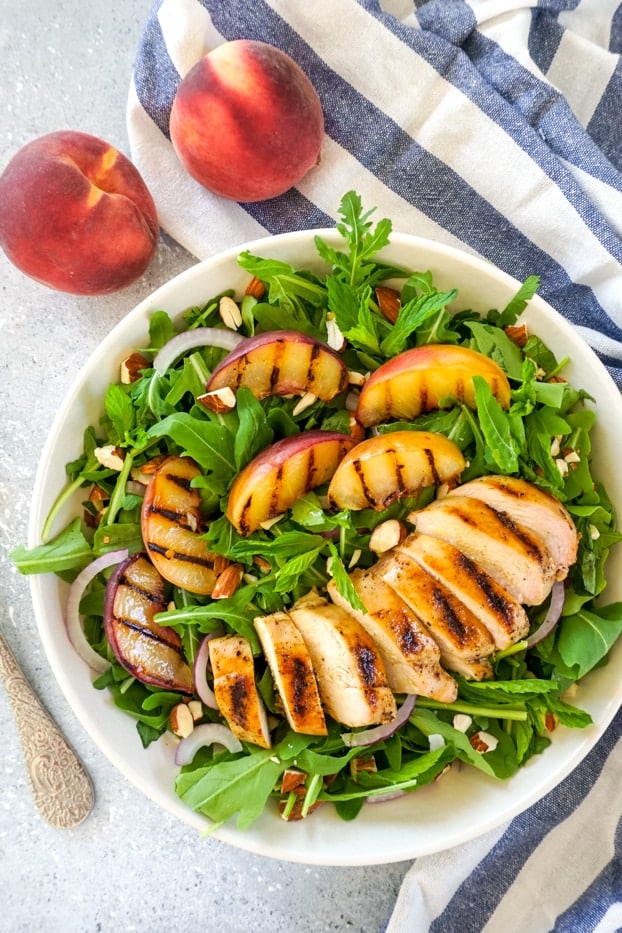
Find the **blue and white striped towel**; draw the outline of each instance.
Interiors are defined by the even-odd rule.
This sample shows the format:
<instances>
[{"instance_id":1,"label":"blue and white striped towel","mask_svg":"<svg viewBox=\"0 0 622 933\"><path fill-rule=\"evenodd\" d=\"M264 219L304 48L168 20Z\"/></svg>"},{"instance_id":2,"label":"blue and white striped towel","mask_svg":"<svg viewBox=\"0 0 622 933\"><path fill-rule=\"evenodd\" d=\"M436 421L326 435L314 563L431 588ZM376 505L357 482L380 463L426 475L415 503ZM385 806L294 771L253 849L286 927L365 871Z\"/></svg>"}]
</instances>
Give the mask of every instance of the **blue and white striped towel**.
<instances>
[{"instance_id":1,"label":"blue and white striped towel","mask_svg":"<svg viewBox=\"0 0 622 933\"><path fill-rule=\"evenodd\" d=\"M365 204L392 218L396 230L418 234L477 253L522 280L534 272L541 276L540 293L575 325L622 386L622 4L615 0L357 0L157 0L150 15L138 53L128 107L128 126L133 159L156 197L163 229L200 259L250 239L289 230L333 225L342 193L355 187ZM559 787L521 816L474 842L417 860L408 872L387 932L449 931L596 931L604 933L622 929L622 779L621 714L591 754ZM264 40L285 49L310 77L322 100L327 128L321 164L293 190L271 201L242 205L212 197L182 170L168 139L168 116L178 80L206 52L221 41L244 37Z\"/></svg>"}]
</instances>

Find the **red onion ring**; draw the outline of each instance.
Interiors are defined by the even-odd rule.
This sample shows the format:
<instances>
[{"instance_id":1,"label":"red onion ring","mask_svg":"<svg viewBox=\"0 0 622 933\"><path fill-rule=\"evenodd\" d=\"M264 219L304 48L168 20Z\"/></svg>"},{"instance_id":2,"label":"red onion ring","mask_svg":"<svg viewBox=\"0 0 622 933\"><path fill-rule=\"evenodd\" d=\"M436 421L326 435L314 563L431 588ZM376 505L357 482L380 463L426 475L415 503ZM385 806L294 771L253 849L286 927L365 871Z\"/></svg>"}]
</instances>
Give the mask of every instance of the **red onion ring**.
<instances>
[{"instance_id":1,"label":"red onion ring","mask_svg":"<svg viewBox=\"0 0 622 933\"><path fill-rule=\"evenodd\" d=\"M175 752L175 765L182 766L188 764L192 761L198 749L207 745L218 744L222 746L232 753L242 751L242 745L239 740L227 726L217 723L204 723L195 727L191 733L180 741Z\"/></svg>"},{"instance_id":2,"label":"red onion ring","mask_svg":"<svg viewBox=\"0 0 622 933\"><path fill-rule=\"evenodd\" d=\"M218 710L218 707L215 696L207 681L207 671L209 664L209 642L212 638L222 635L223 629L219 629L207 634L203 639L199 647L195 656L193 670L195 690L204 705L211 709Z\"/></svg>"},{"instance_id":3,"label":"red onion ring","mask_svg":"<svg viewBox=\"0 0 622 933\"><path fill-rule=\"evenodd\" d=\"M169 340L158 352L153 362L153 367L158 375L163 376L171 364L183 353L189 350L207 346L218 347L223 349L232 350L245 338L235 331L218 328L204 327L182 332Z\"/></svg>"},{"instance_id":4,"label":"red onion ring","mask_svg":"<svg viewBox=\"0 0 622 933\"><path fill-rule=\"evenodd\" d=\"M95 559L80 572L71 585L69 591L65 608L65 623L70 641L75 650L91 669L98 673L102 673L110 667L109 662L97 653L88 642L83 630L79 607L82 596L87 586L97 575L101 571L124 560L129 556L126 548L108 552Z\"/></svg>"},{"instance_id":5,"label":"red onion ring","mask_svg":"<svg viewBox=\"0 0 622 933\"><path fill-rule=\"evenodd\" d=\"M349 748L358 747L364 747L383 740L394 734L408 719L414 708L416 700L416 695L408 695L399 709L395 718L388 723L385 723L362 732L340 734L345 746Z\"/></svg>"},{"instance_id":6,"label":"red onion ring","mask_svg":"<svg viewBox=\"0 0 622 933\"><path fill-rule=\"evenodd\" d=\"M526 644L528 650L546 638L555 627L559 621L563 608L565 596L565 589L563 581L556 581L552 586L550 603L545 617L541 625L528 638Z\"/></svg>"}]
</instances>

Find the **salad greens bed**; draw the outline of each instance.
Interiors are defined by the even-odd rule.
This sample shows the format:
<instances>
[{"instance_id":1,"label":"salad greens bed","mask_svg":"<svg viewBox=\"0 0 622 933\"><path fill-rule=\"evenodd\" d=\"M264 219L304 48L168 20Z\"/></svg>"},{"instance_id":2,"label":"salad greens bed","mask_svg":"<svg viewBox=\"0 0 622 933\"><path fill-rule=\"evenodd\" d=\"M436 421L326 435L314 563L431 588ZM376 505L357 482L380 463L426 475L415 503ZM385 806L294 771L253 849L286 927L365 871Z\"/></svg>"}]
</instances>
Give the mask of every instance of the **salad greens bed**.
<instances>
[{"instance_id":1,"label":"salad greens bed","mask_svg":"<svg viewBox=\"0 0 622 933\"><path fill-rule=\"evenodd\" d=\"M425 414L411 423L383 424L380 431L425 429L445 434L462 449L468 465L462 481L490 472L520 476L553 493L566 505L580 533L579 556L568 577L562 618L551 634L528 651L524 641L492 657L496 680L470 683L458 676L459 696L450 706L420 696L406 724L390 737L363 748L343 743L344 727L330 721L326 738L295 734L282 719L253 625L253 617L287 607L312 588L323 590L330 570L341 592L357 604L346 570L359 551L359 567L374 563L368 544L373 527L390 517L402 518L431 500L433 489L394 503L385 511L327 512L317 491L309 492L276 524L242 539L223 514L228 490L236 474L262 449L280 438L317 428L350 432L345 392L328 405L319 401L297 414L296 399L270 397L258 402L247 388L238 390L235 410L217 415L196 402L214 368L227 352L210 346L189 351L160 376L148 362L137 382L109 385L100 424L85 429L83 456L67 465L68 483L49 517L40 547L15 549L11 557L22 573L56 572L69 582L98 555L120 548L143 552L140 522L141 498L128 482L132 471L160 454L188 454L202 467L199 488L209 524L206 534L210 550L245 565L244 582L232 596L218 601L170 587L170 609L156 619L178 631L190 664L204 635L222 626L249 639L257 661L258 686L269 711L278 719L270 751L247 744L235 755L218 746L202 747L176 779L176 792L192 808L204 813L217 825L236 817L239 828L247 828L280 793L281 775L291 767L305 772L304 796L288 795L280 802L284 817L308 814L317 803L330 801L344 820L356 817L367 798L417 789L435 779L453 762L462 762L503 780L548 746L553 725L584 728L592 719L563 697L572 685L603 662L622 629L622 603L597 608L594 600L606 588L605 563L611 546L621 539L607 492L590 471L590 434L596 415L583 403L588 394L561 378L565 363L533 333L517 341L516 321L539 281L530 276L507 307L481 315L469 309L451 313L457 291L438 292L428 272L392 268L375 257L390 240L391 222L385 218L374 224L354 191L343 197L337 229L344 239L342 251L315 237L317 252L331 270L324 276L243 252L238 263L266 286L260 300L248 294L240 301L243 335L278 329L295 329L326 341L329 320L335 323L347 341L343 356L350 370L366 373L405 349L428 343L448 343L471 347L494 359L506 372L512 388L511 408L504 412L485 385L478 387L476 411L462 404ZM148 687L133 678L117 663L103 634L102 617L106 571L97 577L81 601L85 633L92 646L112 663L94 687L109 690L117 705L135 719L144 747L167 731L170 709L183 699L178 693ZM74 492L94 486L106 497L103 511L85 501L85 516L75 518L59 535L49 537L59 509ZM164 310L152 314L148 347L139 351L149 361L176 334L175 324ZM184 313L184 328L221 327L217 295ZM393 325L380 313L375 286L401 281L401 310ZM125 452L121 472L101 466L94 450L110 444ZM469 738L481 730L495 737L497 745L483 754ZM545 616L546 605L529 611L534 631ZM373 759L376 770L351 767L352 759ZM205 708L203 721L218 721L218 712ZM260 571L252 560L259 554L270 564ZM455 728L456 712L469 716Z\"/></svg>"}]
</instances>

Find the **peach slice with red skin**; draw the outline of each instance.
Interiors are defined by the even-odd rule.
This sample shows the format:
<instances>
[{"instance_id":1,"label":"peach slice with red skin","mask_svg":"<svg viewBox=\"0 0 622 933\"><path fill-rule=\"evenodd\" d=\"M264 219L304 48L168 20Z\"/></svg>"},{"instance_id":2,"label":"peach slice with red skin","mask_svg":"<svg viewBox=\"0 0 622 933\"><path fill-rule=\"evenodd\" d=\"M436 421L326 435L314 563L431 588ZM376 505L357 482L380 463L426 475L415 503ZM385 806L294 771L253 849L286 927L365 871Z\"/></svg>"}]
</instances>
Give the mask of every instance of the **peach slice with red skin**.
<instances>
[{"instance_id":1,"label":"peach slice with red skin","mask_svg":"<svg viewBox=\"0 0 622 933\"><path fill-rule=\"evenodd\" d=\"M147 487L143 501L141 517L141 529L146 548L152 562L164 579L193 593L210 595L216 582L216 576L213 565L214 559L208 550L205 540L202 536L204 523L200 508L200 494L191 485L193 479L201 475L199 466L189 457L169 456L159 463Z\"/></svg>"},{"instance_id":2,"label":"peach slice with red skin","mask_svg":"<svg viewBox=\"0 0 622 933\"><path fill-rule=\"evenodd\" d=\"M404 430L392 432L368 438L355 445L344 457L339 464L328 487L328 500L331 507L357 510L368 508L383 510L396 500L416 493L420 488L450 482L458 478L465 466L465 461L461 450L450 440L443 435L433 432Z\"/></svg>"},{"instance_id":3,"label":"peach slice with red skin","mask_svg":"<svg viewBox=\"0 0 622 933\"><path fill-rule=\"evenodd\" d=\"M164 612L167 606L163 579L145 554L137 553L118 565L106 586L104 608L104 625L106 637L119 664L141 682L164 689L170 689L189 694L193 692L193 674L183 655L181 639L172 628L159 625L154 618L158 612Z\"/></svg>"},{"instance_id":4,"label":"peach slice with red skin","mask_svg":"<svg viewBox=\"0 0 622 933\"><path fill-rule=\"evenodd\" d=\"M510 402L510 387L506 375L495 361L470 348L443 344L428 344L405 351L382 365L372 374L361 390L356 413L358 419L366 428L390 420L411 420L426 412L439 408L449 408L456 400L475 408L474 376L480 376L486 380L494 396L503 408L508 409Z\"/></svg>"},{"instance_id":5,"label":"peach slice with red skin","mask_svg":"<svg viewBox=\"0 0 622 933\"><path fill-rule=\"evenodd\" d=\"M286 512L308 491L328 482L346 452L351 448L353 441L349 436L337 432L314 430L282 439L266 448L239 473L231 486L226 512L227 518L240 534L247 535L258 529L264 524Z\"/></svg>"},{"instance_id":6,"label":"peach slice with red skin","mask_svg":"<svg viewBox=\"0 0 622 933\"><path fill-rule=\"evenodd\" d=\"M270 331L241 341L214 370L205 390L209 393L225 388L237 389L241 386L248 387L259 400L270 395L297 396L310 393L327 403L348 386L348 370L340 356L323 342L296 331Z\"/></svg>"}]
</instances>

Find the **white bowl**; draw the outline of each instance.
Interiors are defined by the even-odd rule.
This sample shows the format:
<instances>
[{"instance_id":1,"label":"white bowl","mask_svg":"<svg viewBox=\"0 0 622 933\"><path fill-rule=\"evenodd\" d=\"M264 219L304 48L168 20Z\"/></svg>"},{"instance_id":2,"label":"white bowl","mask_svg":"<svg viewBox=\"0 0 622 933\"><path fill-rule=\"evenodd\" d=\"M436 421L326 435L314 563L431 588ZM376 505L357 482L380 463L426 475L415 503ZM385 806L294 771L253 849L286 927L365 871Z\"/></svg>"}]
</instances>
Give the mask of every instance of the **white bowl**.
<instances>
[{"instance_id":1,"label":"white bowl","mask_svg":"<svg viewBox=\"0 0 622 933\"><path fill-rule=\"evenodd\" d=\"M437 783L397 800L365 808L353 823L344 822L327 806L301 822L285 823L271 811L242 833L231 824L221 828L216 837L241 849L284 860L323 865L370 865L409 859L461 844L516 816L551 790L589 753L614 716L622 700L622 640L614 647L609 664L587 676L577 692L576 703L591 714L595 723L584 730L556 729L551 746L506 782L497 781L467 767L454 770ZM96 350L76 380L56 418L44 448L34 490L29 539L32 546L40 541L40 532L53 500L65 482L64 465L80 454L84 427L98 422L107 385L118 378L119 364L130 348L144 345L151 313L162 308L175 317L190 306L200 304L226 287L241 290L249 277L236 264L236 256L244 247L261 256L278 258L303 268L322 269L312 240L315 232L336 246L341 242L333 230L296 232L257 241L197 264L154 292L119 323ZM61 611L67 587L52 574L31 577L32 596L40 635L52 669L66 697L85 729L120 772L163 808L200 831L207 825L203 817L190 811L175 795L172 744L164 739L143 750L133 720L114 707L107 692L91 687L91 674L68 641ZM606 484L613 501L622 505L622 471L618 469L616 443L622 418L622 397L595 354L558 313L538 297L531 300L522 318L561 358L569 356L572 361L565 373L573 384L586 388L597 402L598 419L593 438L595 473ZM430 270L439 289L459 288L457 307L470 307L484 312L493 307L502 309L519 287L515 280L485 262L454 249L411 236L395 234L382 259L418 271ZM622 551L617 547L609 559L607 602L622 599ZM68 508L56 530L72 517Z\"/></svg>"}]
</instances>

